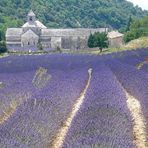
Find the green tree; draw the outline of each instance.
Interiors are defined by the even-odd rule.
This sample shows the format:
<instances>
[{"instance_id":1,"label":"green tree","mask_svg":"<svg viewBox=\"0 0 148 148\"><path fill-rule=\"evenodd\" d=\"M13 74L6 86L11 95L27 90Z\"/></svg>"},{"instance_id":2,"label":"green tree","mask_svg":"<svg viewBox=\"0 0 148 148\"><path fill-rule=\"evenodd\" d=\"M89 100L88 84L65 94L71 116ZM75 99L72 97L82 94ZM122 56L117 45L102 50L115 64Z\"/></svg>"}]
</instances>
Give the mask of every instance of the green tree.
<instances>
[{"instance_id":1,"label":"green tree","mask_svg":"<svg viewBox=\"0 0 148 148\"><path fill-rule=\"evenodd\" d=\"M74 27L82 27L89 28L104 27L105 25L109 25L115 29L124 28L121 30L125 30L130 16L134 19L137 18L141 18L144 16L148 15L148 11L142 11L142 9L138 7L134 7L131 3L125 0L91 0L93 1L87 0L68 0L70 1L64 0L32 0L28 1L24 0L0 0L0 27L1 29L1 25L6 28L9 27L17 27L23 25L23 24L26 20L26 16L30 8L35 9L35 13L37 14L38 19L42 21L47 27L61 28ZM3 29L4 33L5 33L6 29Z\"/></svg>"},{"instance_id":2,"label":"green tree","mask_svg":"<svg viewBox=\"0 0 148 148\"><path fill-rule=\"evenodd\" d=\"M88 40L88 46L89 48L93 48L94 47L94 43L95 39L94 35L91 34L93 33L91 33Z\"/></svg>"},{"instance_id":3,"label":"green tree","mask_svg":"<svg viewBox=\"0 0 148 148\"><path fill-rule=\"evenodd\" d=\"M89 37L88 42L88 47L92 48L97 47L99 47L101 52L103 50L101 49L108 47L108 41L107 34L103 32L104 33L97 32L95 33L92 35L92 33Z\"/></svg>"},{"instance_id":4,"label":"green tree","mask_svg":"<svg viewBox=\"0 0 148 148\"><path fill-rule=\"evenodd\" d=\"M3 53L7 51L6 45L4 41L0 41L0 53Z\"/></svg>"},{"instance_id":5,"label":"green tree","mask_svg":"<svg viewBox=\"0 0 148 148\"><path fill-rule=\"evenodd\" d=\"M5 39L5 35L3 30L0 30L0 41L4 40Z\"/></svg>"},{"instance_id":6,"label":"green tree","mask_svg":"<svg viewBox=\"0 0 148 148\"><path fill-rule=\"evenodd\" d=\"M97 47L104 48L108 47L108 41L107 34L105 33L100 33L98 32L94 34L95 38L95 46Z\"/></svg>"},{"instance_id":7,"label":"green tree","mask_svg":"<svg viewBox=\"0 0 148 148\"><path fill-rule=\"evenodd\" d=\"M60 53L62 53L62 51L60 47L58 45L57 47L57 51Z\"/></svg>"},{"instance_id":8,"label":"green tree","mask_svg":"<svg viewBox=\"0 0 148 148\"><path fill-rule=\"evenodd\" d=\"M132 19L131 15L130 15L126 29L126 31L129 31L130 30L130 26L131 26L133 20Z\"/></svg>"},{"instance_id":9,"label":"green tree","mask_svg":"<svg viewBox=\"0 0 148 148\"><path fill-rule=\"evenodd\" d=\"M130 41L138 38L142 36L148 36L148 26L147 28L148 24L148 17L144 17L144 18L136 20L135 20L130 24L129 31L126 32L124 36L124 40L125 42L129 42Z\"/></svg>"}]
</instances>

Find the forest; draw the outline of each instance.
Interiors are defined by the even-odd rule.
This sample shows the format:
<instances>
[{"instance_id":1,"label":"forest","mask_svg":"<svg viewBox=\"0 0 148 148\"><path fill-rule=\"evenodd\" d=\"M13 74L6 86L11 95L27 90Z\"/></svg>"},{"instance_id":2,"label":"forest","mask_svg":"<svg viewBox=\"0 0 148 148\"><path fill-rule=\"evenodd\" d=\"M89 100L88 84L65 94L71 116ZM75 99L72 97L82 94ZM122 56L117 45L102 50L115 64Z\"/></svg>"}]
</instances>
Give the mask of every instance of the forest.
<instances>
[{"instance_id":1,"label":"forest","mask_svg":"<svg viewBox=\"0 0 148 148\"><path fill-rule=\"evenodd\" d=\"M126 30L125 35L124 33L124 38L125 42L128 42L134 39L136 39L142 36L148 36L148 16L146 16L140 19L134 20L130 17L129 20Z\"/></svg>"},{"instance_id":2,"label":"forest","mask_svg":"<svg viewBox=\"0 0 148 148\"><path fill-rule=\"evenodd\" d=\"M128 22L130 16L134 19L141 18L144 16L148 15L148 11L144 11L140 8L138 6L134 7L133 4L125 0L69 0L28 0L30 1L22 0L1 0L0 3L0 40L4 39L4 37L5 31L7 27L20 27L26 20L26 16L29 10L31 9L37 14L37 18L44 23L47 27L52 28L74 28L79 27L79 28L83 27L87 28L88 27L92 28L103 27L108 27L112 28L119 29L122 31L124 31Z\"/></svg>"}]
</instances>

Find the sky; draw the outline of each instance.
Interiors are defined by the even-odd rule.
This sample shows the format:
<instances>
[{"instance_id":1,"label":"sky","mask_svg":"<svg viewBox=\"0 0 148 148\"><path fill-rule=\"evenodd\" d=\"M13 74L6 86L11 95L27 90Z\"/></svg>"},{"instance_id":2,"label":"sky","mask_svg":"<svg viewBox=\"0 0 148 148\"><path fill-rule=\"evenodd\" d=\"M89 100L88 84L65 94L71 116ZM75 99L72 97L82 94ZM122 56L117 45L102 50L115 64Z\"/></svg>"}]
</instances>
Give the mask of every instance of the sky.
<instances>
[{"instance_id":1,"label":"sky","mask_svg":"<svg viewBox=\"0 0 148 148\"><path fill-rule=\"evenodd\" d=\"M148 0L127 0L133 3L135 4L133 5L138 5L139 6L144 10L148 10Z\"/></svg>"}]
</instances>

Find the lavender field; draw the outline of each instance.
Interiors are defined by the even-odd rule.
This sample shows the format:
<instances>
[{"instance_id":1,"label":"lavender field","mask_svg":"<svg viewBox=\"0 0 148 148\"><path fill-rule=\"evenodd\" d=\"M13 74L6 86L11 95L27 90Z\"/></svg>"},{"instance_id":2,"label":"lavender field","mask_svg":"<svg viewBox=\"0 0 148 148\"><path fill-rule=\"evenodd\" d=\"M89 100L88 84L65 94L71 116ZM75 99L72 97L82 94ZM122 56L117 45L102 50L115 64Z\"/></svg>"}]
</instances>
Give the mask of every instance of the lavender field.
<instances>
[{"instance_id":1,"label":"lavender field","mask_svg":"<svg viewBox=\"0 0 148 148\"><path fill-rule=\"evenodd\" d=\"M144 148L148 147L148 48L109 54L100 56L98 55L76 55L70 54L20 55L22 56L13 55L0 59L0 148L79 148Z\"/></svg>"}]
</instances>

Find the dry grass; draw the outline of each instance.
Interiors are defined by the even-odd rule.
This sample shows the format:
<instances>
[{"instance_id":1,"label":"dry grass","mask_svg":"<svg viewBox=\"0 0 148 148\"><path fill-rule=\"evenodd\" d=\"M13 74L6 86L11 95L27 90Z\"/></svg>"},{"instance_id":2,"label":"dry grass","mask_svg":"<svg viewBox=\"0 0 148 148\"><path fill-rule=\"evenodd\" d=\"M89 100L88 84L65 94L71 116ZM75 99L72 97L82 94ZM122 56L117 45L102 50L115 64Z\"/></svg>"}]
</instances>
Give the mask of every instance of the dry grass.
<instances>
[{"instance_id":1,"label":"dry grass","mask_svg":"<svg viewBox=\"0 0 148 148\"><path fill-rule=\"evenodd\" d=\"M136 39L126 44L121 47L117 48L109 48L105 50L102 54L106 54L110 53L119 52L123 51L136 49L147 48L148 46L148 37L142 37L138 39ZM98 54L98 52L95 53Z\"/></svg>"},{"instance_id":2,"label":"dry grass","mask_svg":"<svg viewBox=\"0 0 148 148\"><path fill-rule=\"evenodd\" d=\"M138 39L136 39L130 42L126 45L125 46L125 47L130 49L143 48L148 47L148 37L142 37Z\"/></svg>"}]
</instances>

